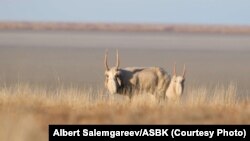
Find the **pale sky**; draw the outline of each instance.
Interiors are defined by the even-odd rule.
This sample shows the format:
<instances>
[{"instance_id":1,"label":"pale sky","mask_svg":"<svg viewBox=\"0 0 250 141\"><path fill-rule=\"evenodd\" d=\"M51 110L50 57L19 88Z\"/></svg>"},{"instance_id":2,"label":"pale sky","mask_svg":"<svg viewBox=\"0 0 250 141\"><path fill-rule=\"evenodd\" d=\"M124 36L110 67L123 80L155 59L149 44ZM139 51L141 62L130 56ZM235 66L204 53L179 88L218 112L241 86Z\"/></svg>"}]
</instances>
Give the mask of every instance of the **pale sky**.
<instances>
[{"instance_id":1,"label":"pale sky","mask_svg":"<svg viewBox=\"0 0 250 141\"><path fill-rule=\"evenodd\" d=\"M152 23L183 24L219 24L242 25L250 25L250 0L0 0L0 21L22 21L65 22L95 22L118 23Z\"/></svg>"}]
</instances>

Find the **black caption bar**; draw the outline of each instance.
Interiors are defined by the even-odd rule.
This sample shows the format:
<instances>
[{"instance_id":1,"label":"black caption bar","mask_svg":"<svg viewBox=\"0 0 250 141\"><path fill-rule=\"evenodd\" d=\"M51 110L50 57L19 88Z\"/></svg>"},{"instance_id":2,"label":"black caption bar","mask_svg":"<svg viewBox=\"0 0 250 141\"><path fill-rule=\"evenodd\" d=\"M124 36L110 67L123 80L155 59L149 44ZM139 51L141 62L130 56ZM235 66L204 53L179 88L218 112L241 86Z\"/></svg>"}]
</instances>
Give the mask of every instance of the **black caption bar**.
<instances>
[{"instance_id":1,"label":"black caption bar","mask_svg":"<svg viewBox=\"0 0 250 141\"><path fill-rule=\"evenodd\" d=\"M49 141L56 141L63 140L74 141L78 141L86 139L124 139L135 138L139 139L140 138L159 138L171 140L186 139L196 139L194 138L206 140L225 139L248 140L250 139L250 125L49 125Z\"/></svg>"}]
</instances>

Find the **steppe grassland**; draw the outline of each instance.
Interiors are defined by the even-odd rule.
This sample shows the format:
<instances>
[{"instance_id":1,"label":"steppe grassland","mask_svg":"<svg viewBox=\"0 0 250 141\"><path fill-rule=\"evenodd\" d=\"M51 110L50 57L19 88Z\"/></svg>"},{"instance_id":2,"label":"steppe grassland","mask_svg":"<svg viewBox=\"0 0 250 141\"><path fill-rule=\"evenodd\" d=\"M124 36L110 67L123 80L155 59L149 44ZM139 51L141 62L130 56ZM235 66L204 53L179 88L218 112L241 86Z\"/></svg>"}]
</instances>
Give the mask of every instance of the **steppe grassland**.
<instances>
[{"instance_id":1,"label":"steppe grassland","mask_svg":"<svg viewBox=\"0 0 250 141\"><path fill-rule=\"evenodd\" d=\"M249 98L246 97L242 98L237 97L237 86L231 82L228 86L217 86L212 89L208 89L205 87L191 87L187 89L181 100L177 102L158 101L155 97L149 94L136 95L130 100L125 96L110 96L101 88L97 90L91 88L87 89L69 88L65 88L61 87L54 91L50 91L43 88L31 87L27 84L18 84L12 87L2 87L0 90L0 123L1 121L0 136L0 140L30 140L34 139L39 140L43 140L47 138L47 130L49 124L250 124L250 107Z\"/></svg>"}]
</instances>

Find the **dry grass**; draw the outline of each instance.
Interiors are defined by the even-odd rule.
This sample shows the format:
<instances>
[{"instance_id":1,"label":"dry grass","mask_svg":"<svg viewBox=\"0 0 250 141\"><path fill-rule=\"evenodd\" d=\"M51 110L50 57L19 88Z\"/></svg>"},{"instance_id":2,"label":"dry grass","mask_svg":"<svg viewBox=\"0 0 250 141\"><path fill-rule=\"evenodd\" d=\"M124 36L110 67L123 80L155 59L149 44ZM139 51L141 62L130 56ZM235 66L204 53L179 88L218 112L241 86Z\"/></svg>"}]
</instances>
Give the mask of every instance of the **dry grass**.
<instances>
[{"instance_id":1,"label":"dry grass","mask_svg":"<svg viewBox=\"0 0 250 141\"><path fill-rule=\"evenodd\" d=\"M246 98L238 99L236 85L232 84L225 86L218 86L212 89L208 89L205 87L195 87L187 89L185 94L179 102L172 103L165 101L159 102L152 96L147 94L135 96L131 101L126 96L117 96L111 97L104 94L102 90L86 89L83 90L75 88L58 88L58 90L50 91L43 88L36 88L23 84L19 84L15 86L6 88L0 88L0 140L16 140L23 141L34 140L47 140L48 124L117 124L115 123L124 124L197 124L250 124L250 106L249 99Z\"/></svg>"}]
</instances>

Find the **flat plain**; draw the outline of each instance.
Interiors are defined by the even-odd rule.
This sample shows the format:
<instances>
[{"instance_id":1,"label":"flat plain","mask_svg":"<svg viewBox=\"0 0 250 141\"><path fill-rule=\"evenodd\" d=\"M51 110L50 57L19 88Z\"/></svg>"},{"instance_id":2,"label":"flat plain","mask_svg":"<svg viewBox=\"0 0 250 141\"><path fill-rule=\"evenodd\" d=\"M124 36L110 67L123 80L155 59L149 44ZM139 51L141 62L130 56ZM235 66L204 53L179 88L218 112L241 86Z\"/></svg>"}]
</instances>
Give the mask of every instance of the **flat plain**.
<instances>
[{"instance_id":1,"label":"flat plain","mask_svg":"<svg viewBox=\"0 0 250 141\"><path fill-rule=\"evenodd\" d=\"M210 33L185 33L151 32L79 31L43 31L21 30L0 30L0 37L0 140L47 140L47 130L48 124L60 123L65 124L71 123L82 124L146 124L195 124L250 124L249 90L250 78L250 35ZM172 75L173 64L177 63L177 73L181 73L184 63L186 66L187 72L183 99L178 103L156 102L152 96L147 94L136 97L130 102L126 96L109 96L103 87L104 75L104 53L107 48L109 52L109 66L115 65L115 50L119 49L121 67L138 66L161 66Z\"/></svg>"}]
</instances>

